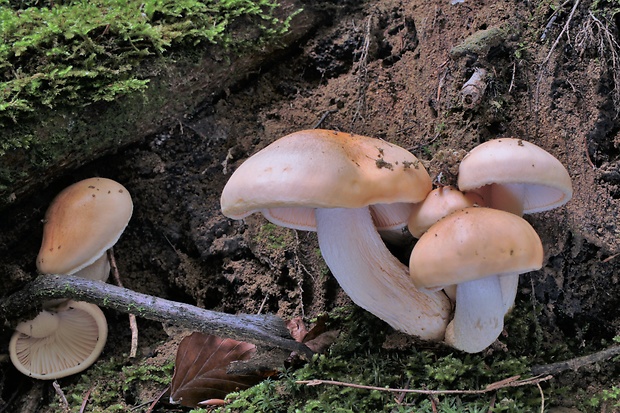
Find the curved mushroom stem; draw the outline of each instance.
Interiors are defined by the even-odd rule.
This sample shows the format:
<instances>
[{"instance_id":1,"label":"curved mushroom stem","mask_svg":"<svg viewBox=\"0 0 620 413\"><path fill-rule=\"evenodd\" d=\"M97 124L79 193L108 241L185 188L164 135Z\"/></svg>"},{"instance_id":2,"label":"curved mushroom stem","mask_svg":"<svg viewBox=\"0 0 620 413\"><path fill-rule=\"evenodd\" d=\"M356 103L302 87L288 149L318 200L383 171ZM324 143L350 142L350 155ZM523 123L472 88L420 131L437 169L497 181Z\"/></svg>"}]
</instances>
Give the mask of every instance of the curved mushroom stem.
<instances>
[{"instance_id":1,"label":"curved mushroom stem","mask_svg":"<svg viewBox=\"0 0 620 413\"><path fill-rule=\"evenodd\" d=\"M491 276L476 280L464 282L457 285L454 319L449 324L446 331L445 342L455 348L470 353L475 353L483 350L495 341L503 329L505 309L505 305L502 295L500 283L498 276Z\"/></svg>"},{"instance_id":2,"label":"curved mushroom stem","mask_svg":"<svg viewBox=\"0 0 620 413\"><path fill-rule=\"evenodd\" d=\"M320 249L324 259L342 288L356 304L390 324L393 328L426 340L439 340L443 338L450 311L450 302L442 292L423 293L415 288L410 278L408 268L396 259L388 250L375 228L369 209L365 207L356 209L316 209L317 231Z\"/></svg>"}]
</instances>

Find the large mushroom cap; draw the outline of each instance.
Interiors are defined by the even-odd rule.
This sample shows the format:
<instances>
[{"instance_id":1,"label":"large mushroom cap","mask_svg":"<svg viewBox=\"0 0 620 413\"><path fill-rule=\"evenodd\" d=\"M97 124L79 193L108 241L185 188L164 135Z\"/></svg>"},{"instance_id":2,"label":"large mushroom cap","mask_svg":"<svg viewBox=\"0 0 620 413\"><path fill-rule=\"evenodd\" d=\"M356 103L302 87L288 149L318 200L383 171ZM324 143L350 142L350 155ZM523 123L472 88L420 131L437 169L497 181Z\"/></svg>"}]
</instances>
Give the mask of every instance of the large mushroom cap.
<instances>
[{"instance_id":1,"label":"large mushroom cap","mask_svg":"<svg viewBox=\"0 0 620 413\"><path fill-rule=\"evenodd\" d=\"M231 218L240 219L260 210L269 219L279 224L301 229L316 229L316 223L313 212L313 208L357 208L375 204L412 203L422 201L431 189L431 180L425 169L414 155L402 148L379 139L352 134L326 130L304 130L286 136L272 143L244 162L233 174L224 189L221 198L222 213Z\"/></svg>"},{"instance_id":2,"label":"large mushroom cap","mask_svg":"<svg viewBox=\"0 0 620 413\"><path fill-rule=\"evenodd\" d=\"M37 379L48 380L65 377L83 371L95 362L104 348L107 336L107 324L103 312L94 304L70 300L60 307L57 312L45 311L33 320L19 324L9 343L10 358L17 369L24 374Z\"/></svg>"},{"instance_id":3,"label":"large mushroom cap","mask_svg":"<svg viewBox=\"0 0 620 413\"><path fill-rule=\"evenodd\" d=\"M495 275L522 273L542 268L543 252L541 240L536 232L527 221L516 215L504 211L481 207L468 207L453 213L442 219L432 226L420 238L413 249L410 260L410 269L414 284L419 288L432 289Z\"/></svg>"},{"instance_id":4,"label":"large mushroom cap","mask_svg":"<svg viewBox=\"0 0 620 413\"><path fill-rule=\"evenodd\" d=\"M131 197L127 189L115 181L104 178L90 178L76 183L63 190L52 202L46 213L42 244L36 261L39 272L47 274L72 274L93 263L117 242L131 217L133 209Z\"/></svg>"},{"instance_id":5,"label":"large mushroom cap","mask_svg":"<svg viewBox=\"0 0 620 413\"><path fill-rule=\"evenodd\" d=\"M572 185L570 177L566 169L559 160L543 149L532 143L517 138L502 138L485 142L471 150L462 161L459 168L458 187L461 191L479 191L485 200L487 206L505 209L501 206L510 204L513 200L500 198L518 198L523 213L532 213L545 211L565 204L572 196ZM514 209L507 206L507 210Z\"/></svg>"}]
</instances>

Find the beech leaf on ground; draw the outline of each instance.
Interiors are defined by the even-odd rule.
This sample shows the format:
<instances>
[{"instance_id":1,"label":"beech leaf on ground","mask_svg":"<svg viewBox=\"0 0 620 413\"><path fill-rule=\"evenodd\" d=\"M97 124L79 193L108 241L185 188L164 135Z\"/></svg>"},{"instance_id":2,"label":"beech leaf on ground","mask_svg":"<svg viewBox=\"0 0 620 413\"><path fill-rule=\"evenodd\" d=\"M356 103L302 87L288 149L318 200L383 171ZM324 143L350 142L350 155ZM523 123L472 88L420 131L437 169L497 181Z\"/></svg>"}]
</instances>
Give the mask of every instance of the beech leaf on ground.
<instances>
[{"instance_id":1,"label":"beech leaf on ground","mask_svg":"<svg viewBox=\"0 0 620 413\"><path fill-rule=\"evenodd\" d=\"M223 339L215 336L195 332L182 340L177 351L174 374L171 382L170 403L191 407L197 407L199 403L209 399L223 399L231 392L246 389L258 383L264 379L264 375L254 374L228 374L227 369L232 362L248 360L256 353L256 345L227 338Z\"/></svg>"},{"instance_id":2,"label":"beech leaf on ground","mask_svg":"<svg viewBox=\"0 0 620 413\"><path fill-rule=\"evenodd\" d=\"M327 330L326 322L328 317L324 315L318 317L316 323L312 328L308 329L301 317L295 317L285 323L292 337L297 341L303 343L316 353L323 353L329 346L335 342L339 333L339 330Z\"/></svg>"}]
</instances>

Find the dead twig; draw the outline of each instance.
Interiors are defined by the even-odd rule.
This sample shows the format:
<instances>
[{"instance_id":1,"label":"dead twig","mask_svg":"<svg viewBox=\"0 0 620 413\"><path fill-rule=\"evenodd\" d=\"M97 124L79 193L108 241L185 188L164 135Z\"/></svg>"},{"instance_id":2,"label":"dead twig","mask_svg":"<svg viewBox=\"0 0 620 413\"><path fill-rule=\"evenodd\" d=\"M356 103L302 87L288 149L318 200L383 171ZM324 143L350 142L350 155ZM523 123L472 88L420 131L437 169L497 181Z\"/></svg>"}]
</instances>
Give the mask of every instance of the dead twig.
<instances>
[{"instance_id":1,"label":"dead twig","mask_svg":"<svg viewBox=\"0 0 620 413\"><path fill-rule=\"evenodd\" d=\"M476 68L472 75L462 87L461 91L462 103L465 108L472 109L480 103L485 93L487 86L487 71L483 68Z\"/></svg>"},{"instance_id":2,"label":"dead twig","mask_svg":"<svg viewBox=\"0 0 620 413\"><path fill-rule=\"evenodd\" d=\"M430 395L442 395L451 394L474 395L483 394L504 388L519 387L529 385L534 385L552 379L552 375L543 376L539 375L534 377L526 379L519 379L521 376L515 376L487 385L484 389L472 390L435 390L413 389L407 389L393 388L370 386L344 382L328 380L304 380L296 381L296 384L304 384L309 386L324 385L333 385L368 390L372 390L396 393L408 393Z\"/></svg>"},{"instance_id":3,"label":"dead twig","mask_svg":"<svg viewBox=\"0 0 620 413\"><path fill-rule=\"evenodd\" d=\"M606 263L609 262L619 256L620 256L620 253L616 253L606 258L601 261L602 263Z\"/></svg>"},{"instance_id":4,"label":"dead twig","mask_svg":"<svg viewBox=\"0 0 620 413\"><path fill-rule=\"evenodd\" d=\"M86 393L83 398L82 403L80 408L79 413L83 413L86 412L86 407L87 407L91 392L92 392L96 385L96 384L92 386L91 386Z\"/></svg>"},{"instance_id":5,"label":"dead twig","mask_svg":"<svg viewBox=\"0 0 620 413\"><path fill-rule=\"evenodd\" d=\"M538 387L541 397L541 408L540 413L544 413L545 407L545 398L543 390L539 383L536 383L537 388Z\"/></svg>"},{"instance_id":6,"label":"dead twig","mask_svg":"<svg viewBox=\"0 0 620 413\"><path fill-rule=\"evenodd\" d=\"M257 314L261 314L263 310L267 300L268 300L269 296L269 294L266 294L262 301L260 306L257 312Z\"/></svg>"},{"instance_id":7,"label":"dead twig","mask_svg":"<svg viewBox=\"0 0 620 413\"><path fill-rule=\"evenodd\" d=\"M170 388L170 386L167 386L153 401L147 410L146 413L151 413L154 409L156 405L159 401Z\"/></svg>"},{"instance_id":8,"label":"dead twig","mask_svg":"<svg viewBox=\"0 0 620 413\"><path fill-rule=\"evenodd\" d=\"M368 86L368 71L367 67L368 63L368 54L370 47L371 40L372 14L367 18L364 38L361 49L360 56L358 60L357 69L358 74L356 80L358 84L358 89L356 110L351 121L351 129L353 129L353 125L359 118L363 118L363 113L365 112L366 102L366 93Z\"/></svg>"},{"instance_id":9,"label":"dead twig","mask_svg":"<svg viewBox=\"0 0 620 413\"><path fill-rule=\"evenodd\" d=\"M61 406L62 404L64 412L69 412L70 410L69 404L64 393L56 379L52 383L52 385L61 402Z\"/></svg>"},{"instance_id":10,"label":"dead twig","mask_svg":"<svg viewBox=\"0 0 620 413\"><path fill-rule=\"evenodd\" d=\"M606 360L612 357L620 355L620 345L616 345L595 353L563 361L545 365L539 365L533 366L531 370L532 374L556 374L571 370L576 370L587 365L588 365Z\"/></svg>"},{"instance_id":11,"label":"dead twig","mask_svg":"<svg viewBox=\"0 0 620 413\"><path fill-rule=\"evenodd\" d=\"M338 112L336 111L338 110L329 109L331 110L326 110L321 117L317 122L312 128L312 129L316 129L320 127L321 125L327 118L330 114Z\"/></svg>"},{"instance_id":12,"label":"dead twig","mask_svg":"<svg viewBox=\"0 0 620 413\"><path fill-rule=\"evenodd\" d=\"M131 334L131 343L129 357L131 358L135 358L137 354L138 340L138 329L136 317L135 315L130 313L128 316ZM113 277L117 285L122 288L123 286L118 269L114 256L112 247L108 251L108 258L110 262L110 266L112 271Z\"/></svg>"}]
</instances>

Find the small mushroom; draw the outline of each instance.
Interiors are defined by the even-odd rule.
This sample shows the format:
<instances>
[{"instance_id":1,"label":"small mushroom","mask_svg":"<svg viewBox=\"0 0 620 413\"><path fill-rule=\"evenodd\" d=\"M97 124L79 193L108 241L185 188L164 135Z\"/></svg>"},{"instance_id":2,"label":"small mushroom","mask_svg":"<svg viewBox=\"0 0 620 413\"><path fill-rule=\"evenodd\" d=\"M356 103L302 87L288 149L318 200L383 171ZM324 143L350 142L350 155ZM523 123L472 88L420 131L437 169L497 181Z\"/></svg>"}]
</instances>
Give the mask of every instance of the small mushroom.
<instances>
[{"instance_id":1,"label":"small mushroom","mask_svg":"<svg viewBox=\"0 0 620 413\"><path fill-rule=\"evenodd\" d=\"M563 205L571 199L573 190L570 177L566 169L559 160L543 149L529 142L514 138L502 138L488 141L476 147L465 156L459 167L458 188L464 192L476 192L484 199L486 206L507 211L520 215L545 211Z\"/></svg>"},{"instance_id":2,"label":"small mushroom","mask_svg":"<svg viewBox=\"0 0 620 413\"><path fill-rule=\"evenodd\" d=\"M408 221L408 229L415 238L419 238L431 226L442 218L460 209L473 206L484 206L484 202L480 196L474 193L469 193L465 194L450 186L443 186L432 190L422 202L413 205Z\"/></svg>"},{"instance_id":3,"label":"small mushroom","mask_svg":"<svg viewBox=\"0 0 620 413\"><path fill-rule=\"evenodd\" d=\"M520 274L542 268L543 248L539 236L529 223L519 216L504 211L482 207L468 207L450 214L433 225L420 238L414 247L410 260L410 269L413 282L420 289L433 290L456 284L456 293L454 317L446 329L445 343L463 351L473 353L481 351L495 341L503 329L504 316L513 303L517 285L514 281Z\"/></svg>"},{"instance_id":4,"label":"small mushroom","mask_svg":"<svg viewBox=\"0 0 620 413\"><path fill-rule=\"evenodd\" d=\"M449 300L441 293L425 294L417 291L409 277L407 268L391 254L379 236L369 209L370 205L383 205L381 215L393 205L400 210L403 203L413 203L421 201L431 189L431 181L425 169L413 155L404 149L381 140L357 135L325 130L307 130L294 133L276 141L246 160L233 174L223 190L221 201L222 212L230 218L241 219L254 212L260 212L273 223L293 228L309 230L316 228L322 255L340 285L356 304L376 315L398 330L429 340L442 340L450 310Z\"/></svg>"},{"instance_id":5,"label":"small mushroom","mask_svg":"<svg viewBox=\"0 0 620 413\"><path fill-rule=\"evenodd\" d=\"M129 221L134 210L130 194L121 184L107 178L90 178L76 183L68 187L56 196L46 212L42 244L36 262L38 270L45 274L81 275L87 278L106 280L110 269L105 252L117 242ZM93 268L86 269L92 264Z\"/></svg>"},{"instance_id":6,"label":"small mushroom","mask_svg":"<svg viewBox=\"0 0 620 413\"><path fill-rule=\"evenodd\" d=\"M106 319L102 311L94 304L69 300L54 310L45 310L32 320L20 323L12 337L9 344L10 359L16 368L24 374L37 379L50 380L65 377L83 371L95 362L104 348L108 332Z\"/></svg>"}]
</instances>

